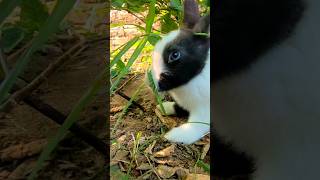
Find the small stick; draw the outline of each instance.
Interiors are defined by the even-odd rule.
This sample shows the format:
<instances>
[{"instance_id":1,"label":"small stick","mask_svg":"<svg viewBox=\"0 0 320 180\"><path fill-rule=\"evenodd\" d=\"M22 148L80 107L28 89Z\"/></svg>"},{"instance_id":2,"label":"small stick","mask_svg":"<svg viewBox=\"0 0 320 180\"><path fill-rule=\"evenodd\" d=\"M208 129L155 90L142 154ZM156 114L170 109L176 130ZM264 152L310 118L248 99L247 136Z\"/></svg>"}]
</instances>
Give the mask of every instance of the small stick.
<instances>
[{"instance_id":1,"label":"small stick","mask_svg":"<svg viewBox=\"0 0 320 180\"><path fill-rule=\"evenodd\" d=\"M136 75L134 75L131 77L117 89L114 91L114 93L120 91L122 89L124 89L122 88L130 82L130 81L136 77L138 76Z\"/></svg>"},{"instance_id":2,"label":"small stick","mask_svg":"<svg viewBox=\"0 0 320 180\"><path fill-rule=\"evenodd\" d=\"M0 61L2 69L6 77L9 73L9 70L7 64L6 57L3 51L2 47L2 43L0 41Z\"/></svg>"},{"instance_id":3,"label":"small stick","mask_svg":"<svg viewBox=\"0 0 320 180\"><path fill-rule=\"evenodd\" d=\"M146 111L143 106L140 105L140 104L133 100L132 102L132 106L133 105L137 107L143 111L144 113ZM125 99L129 101L130 101L131 98L125 94L119 91L117 92L116 93Z\"/></svg>"},{"instance_id":4,"label":"small stick","mask_svg":"<svg viewBox=\"0 0 320 180\"><path fill-rule=\"evenodd\" d=\"M62 125L67 117L63 114L51 106L45 103L37 97L30 95L23 100L25 103L37 110L41 113L54 121L59 124ZM93 147L98 151L104 155L106 155L107 151L107 144L105 143L90 132L75 123L68 129L76 136L85 142Z\"/></svg>"},{"instance_id":5,"label":"small stick","mask_svg":"<svg viewBox=\"0 0 320 180\"><path fill-rule=\"evenodd\" d=\"M31 40L21 48L13 53L14 54L9 55L7 59L8 59L8 62L13 60L14 59L15 59L26 49L31 46L31 45L33 41L33 39Z\"/></svg>"}]
</instances>

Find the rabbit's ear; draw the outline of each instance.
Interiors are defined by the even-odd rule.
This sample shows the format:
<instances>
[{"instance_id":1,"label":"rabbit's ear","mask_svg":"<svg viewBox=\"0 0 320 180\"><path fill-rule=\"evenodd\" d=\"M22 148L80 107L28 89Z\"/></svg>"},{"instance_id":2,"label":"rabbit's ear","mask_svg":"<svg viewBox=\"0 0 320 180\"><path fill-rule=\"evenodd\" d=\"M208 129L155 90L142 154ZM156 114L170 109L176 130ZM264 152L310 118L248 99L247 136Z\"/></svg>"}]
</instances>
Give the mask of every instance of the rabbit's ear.
<instances>
[{"instance_id":1,"label":"rabbit's ear","mask_svg":"<svg viewBox=\"0 0 320 180\"><path fill-rule=\"evenodd\" d=\"M183 23L186 28L193 29L194 25L199 21L200 17L199 8L197 3L196 0L185 0L184 3L184 16Z\"/></svg>"},{"instance_id":2,"label":"rabbit's ear","mask_svg":"<svg viewBox=\"0 0 320 180\"><path fill-rule=\"evenodd\" d=\"M196 33L206 33L210 34L210 15L205 15L207 16L202 17L194 27L193 30Z\"/></svg>"}]
</instances>

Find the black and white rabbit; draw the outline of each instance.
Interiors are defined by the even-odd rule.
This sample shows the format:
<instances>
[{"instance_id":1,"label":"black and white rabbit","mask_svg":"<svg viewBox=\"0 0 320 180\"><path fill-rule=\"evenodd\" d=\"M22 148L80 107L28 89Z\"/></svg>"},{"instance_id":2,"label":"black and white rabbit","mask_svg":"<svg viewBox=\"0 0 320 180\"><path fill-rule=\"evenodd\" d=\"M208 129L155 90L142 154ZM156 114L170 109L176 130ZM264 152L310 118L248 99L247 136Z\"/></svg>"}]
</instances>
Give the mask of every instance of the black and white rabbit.
<instances>
[{"instance_id":1,"label":"black and white rabbit","mask_svg":"<svg viewBox=\"0 0 320 180\"><path fill-rule=\"evenodd\" d=\"M210 131L210 37L209 33L210 25L210 16L200 17L198 6L194 0L185 0L184 5L184 27L171 32L161 39L156 45L153 54L153 60L152 69L153 77L159 90L168 92L176 102L164 102L163 105L167 115L179 113L182 114L189 114L188 122L169 131L164 137L170 141L190 144L198 140Z\"/></svg>"},{"instance_id":2,"label":"black and white rabbit","mask_svg":"<svg viewBox=\"0 0 320 180\"><path fill-rule=\"evenodd\" d=\"M171 45L179 48L181 39L187 39L182 30L172 32L157 45L154 56L153 72L160 89L169 91L179 105L192 113L201 115L189 116L189 121L198 121L204 117L209 117L212 109L213 125L213 166L212 171L217 175L227 177L238 174L252 173L250 179L257 180L300 180L319 179L320 145L320 27L319 19L320 15L320 0L223 0L214 2L214 33L213 68L210 79L208 75L210 71L210 43L204 52L197 49L199 45L196 40L186 41L178 54L171 50ZM208 127L190 123L172 130L165 136L170 140L179 142L190 143L195 141L208 131ZM165 109L172 113L179 108L174 108L173 103L167 103ZM198 56L197 60L191 61L182 54L187 49L187 56ZM170 68L173 61L182 65L177 68ZM209 109L210 90L213 101ZM212 80L213 85L208 93L209 84ZM185 18L185 21L199 18L194 18ZM200 71L189 71L195 69ZM191 117L200 118L196 120ZM207 118L205 122L210 122Z\"/></svg>"},{"instance_id":3,"label":"black and white rabbit","mask_svg":"<svg viewBox=\"0 0 320 180\"><path fill-rule=\"evenodd\" d=\"M214 6L214 37L212 81L211 92L212 100L212 125L214 129L213 163L213 172L221 176L228 177L237 174L253 172L250 179L257 180L311 180L320 179L320 90L320 0L216 0Z\"/></svg>"}]
</instances>

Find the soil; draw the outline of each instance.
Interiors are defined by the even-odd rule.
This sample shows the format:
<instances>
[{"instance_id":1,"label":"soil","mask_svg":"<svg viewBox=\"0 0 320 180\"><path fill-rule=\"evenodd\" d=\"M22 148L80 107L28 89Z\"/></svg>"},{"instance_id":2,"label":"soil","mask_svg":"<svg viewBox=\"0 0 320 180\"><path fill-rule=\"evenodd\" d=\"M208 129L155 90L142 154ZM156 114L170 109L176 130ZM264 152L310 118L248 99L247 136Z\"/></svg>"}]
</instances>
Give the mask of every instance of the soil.
<instances>
[{"instance_id":1,"label":"soil","mask_svg":"<svg viewBox=\"0 0 320 180\"><path fill-rule=\"evenodd\" d=\"M181 118L157 115L155 112L156 108L156 101L152 91L145 82L145 78L144 74L134 74L128 76L124 82L130 80L120 92L132 97L141 84L144 84L138 96L135 101L145 108L145 112L135 106L131 106L122 120L119 120L123 107L129 102L117 94L111 97L111 108L110 121L111 131L117 121L121 122L116 128L115 133L111 135L111 174L113 179L117 179L122 172L123 176L128 175L134 179L182 179L192 175L203 176L202 179L209 179L208 172L202 166L197 165L199 160L205 163L210 164L209 148L210 144L209 136L206 136L199 141L192 145L187 145L177 144L169 142L163 138L164 133L170 129L187 121ZM140 133L140 138L137 137Z\"/></svg>"}]
</instances>

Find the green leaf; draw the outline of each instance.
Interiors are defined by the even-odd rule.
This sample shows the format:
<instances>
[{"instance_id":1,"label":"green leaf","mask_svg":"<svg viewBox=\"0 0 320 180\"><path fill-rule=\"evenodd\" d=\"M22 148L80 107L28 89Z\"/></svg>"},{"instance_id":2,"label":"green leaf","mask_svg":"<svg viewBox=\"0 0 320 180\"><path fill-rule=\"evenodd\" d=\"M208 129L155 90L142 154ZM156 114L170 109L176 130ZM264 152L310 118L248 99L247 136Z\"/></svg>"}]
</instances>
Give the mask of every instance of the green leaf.
<instances>
[{"instance_id":1,"label":"green leaf","mask_svg":"<svg viewBox=\"0 0 320 180\"><path fill-rule=\"evenodd\" d=\"M16 7L17 6L20 4L21 0L2 0L2 2L0 2L0 27L1 27L4 21L11 13Z\"/></svg>"},{"instance_id":2,"label":"green leaf","mask_svg":"<svg viewBox=\"0 0 320 180\"><path fill-rule=\"evenodd\" d=\"M198 162L197 160L197 166L202 167L206 172L210 172L210 165L203 162L204 161L199 160Z\"/></svg>"},{"instance_id":3,"label":"green leaf","mask_svg":"<svg viewBox=\"0 0 320 180\"><path fill-rule=\"evenodd\" d=\"M11 28L6 28L2 30L2 41L3 49L5 53L8 53L14 49L23 39L25 35L25 33L22 28L16 27L9 27Z\"/></svg>"},{"instance_id":4,"label":"green leaf","mask_svg":"<svg viewBox=\"0 0 320 180\"><path fill-rule=\"evenodd\" d=\"M29 62L31 55L43 45L56 30L58 30L59 26L59 25L68 12L71 10L76 1L77 0L59 0L52 14L41 28L39 31L39 33L34 39L31 46L26 52L22 54L15 66L13 70L11 72L1 84L0 87L0 105L4 101L10 89L11 89L20 73L22 73L26 66Z\"/></svg>"},{"instance_id":5,"label":"green leaf","mask_svg":"<svg viewBox=\"0 0 320 180\"><path fill-rule=\"evenodd\" d=\"M115 78L118 74L118 73L117 69L111 69L110 72L110 77L111 79Z\"/></svg>"},{"instance_id":6,"label":"green leaf","mask_svg":"<svg viewBox=\"0 0 320 180\"><path fill-rule=\"evenodd\" d=\"M110 94L113 94L116 88L121 81L121 80L129 71L129 70L133 64L139 56L141 53L147 42L148 37L144 37L141 42L140 42L138 46L134 51L130 58L129 59L126 66L120 73L117 78L117 79L112 85L110 89Z\"/></svg>"},{"instance_id":7,"label":"green leaf","mask_svg":"<svg viewBox=\"0 0 320 180\"><path fill-rule=\"evenodd\" d=\"M120 61L123 55L139 40L139 37L134 37L133 39L129 40L126 44L113 59L110 64L110 68L111 68Z\"/></svg>"},{"instance_id":8,"label":"green leaf","mask_svg":"<svg viewBox=\"0 0 320 180\"><path fill-rule=\"evenodd\" d=\"M126 5L128 10L132 12L136 12L137 13L143 11L145 9L144 5L149 1L141 0L126 0Z\"/></svg>"},{"instance_id":9,"label":"green leaf","mask_svg":"<svg viewBox=\"0 0 320 180\"><path fill-rule=\"evenodd\" d=\"M150 69L147 73L148 81L154 94L155 94L157 102L158 103L163 114L166 114L166 112L163 106L163 103L162 98L159 94L153 79L153 77Z\"/></svg>"},{"instance_id":10,"label":"green leaf","mask_svg":"<svg viewBox=\"0 0 320 180\"><path fill-rule=\"evenodd\" d=\"M168 13L163 16L162 17L160 23L161 21L161 32L163 33L167 33L174 30L178 28L178 23L177 25L176 21L171 18L171 14L169 13Z\"/></svg>"},{"instance_id":11,"label":"green leaf","mask_svg":"<svg viewBox=\"0 0 320 180\"><path fill-rule=\"evenodd\" d=\"M156 17L155 10L155 6L156 0L151 0L149 7L149 11L147 16L146 19L146 34L148 34L152 32L152 24L153 26L155 15Z\"/></svg>"},{"instance_id":12,"label":"green leaf","mask_svg":"<svg viewBox=\"0 0 320 180\"><path fill-rule=\"evenodd\" d=\"M206 4L209 8L210 6L210 0L206 0Z\"/></svg>"},{"instance_id":13,"label":"green leaf","mask_svg":"<svg viewBox=\"0 0 320 180\"><path fill-rule=\"evenodd\" d=\"M112 7L121 8L125 2L125 0L112 0L111 5Z\"/></svg>"},{"instance_id":14,"label":"green leaf","mask_svg":"<svg viewBox=\"0 0 320 180\"><path fill-rule=\"evenodd\" d=\"M123 70L125 67L125 65L121 60L117 62L117 64L116 68L119 72Z\"/></svg>"},{"instance_id":15,"label":"green leaf","mask_svg":"<svg viewBox=\"0 0 320 180\"><path fill-rule=\"evenodd\" d=\"M183 11L182 5L180 0L171 0L170 3L170 7L174 9L179 11Z\"/></svg>"},{"instance_id":16,"label":"green leaf","mask_svg":"<svg viewBox=\"0 0 320 180\"><path fill-rule=\"evenodd\" d=\"M54 137L49 140L47 145L40 155L40 156L32 172L28 178L28 180L32 180L36 178L38 172L42 167L44 163L49 157L58 144L68 132L68 129L78 120L83 109L93 100L95 96L102 86L107 80L106 81L107 73L107 69L104 69L102 73L99 74L97 78L93 84L89 89L82 97L72 110L71 112L66 119L63 124L58 130Z\"/></svg>"},{"instance_id":17,"label":"green leaf","mask_svg":"<svg viewBox=\"0 0 320 180\"><path fill-rule=\"evenodd\" d=\"M156 44L161 38L159 35L155 34L150 34L148 37L148 42L154 46L156 45Z\"/></svg>"},{"instance_id":18,"label":"green leaf","mask_svg":"<svg viewBox=\"0 0 320 180\"><path fill-rule=\"evenodd\" d=\"M48 17L48 10L44 4L43 4L38 0L22 0L21 7L21 12L19 25L27 30L27 31L31 33L35 31L38 31L40 28L45 22Z\"/></svg>"}]
</instances>

